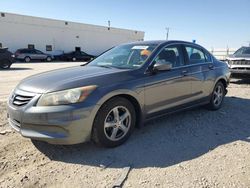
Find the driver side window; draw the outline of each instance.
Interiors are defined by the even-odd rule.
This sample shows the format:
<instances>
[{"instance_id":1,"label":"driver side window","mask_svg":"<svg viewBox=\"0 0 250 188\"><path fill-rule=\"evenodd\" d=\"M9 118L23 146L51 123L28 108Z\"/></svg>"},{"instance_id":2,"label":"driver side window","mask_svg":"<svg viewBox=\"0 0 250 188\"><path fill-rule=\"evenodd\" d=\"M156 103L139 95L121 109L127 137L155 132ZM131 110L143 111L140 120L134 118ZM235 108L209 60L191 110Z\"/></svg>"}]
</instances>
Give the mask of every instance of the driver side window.
<instances>
[{"instance_id":1,"label":"driver side window","mask_svg":"<svg viewBox=\"0 0 250 188\"><path fill-rule=\"evenodd\" d=\"M178 67L183 65L183 63L178 46L167 46L169 47L165 47L158 55L155 60L157 63L164 64L172 64L172 67Z\"/></svg>"}]
</instances>

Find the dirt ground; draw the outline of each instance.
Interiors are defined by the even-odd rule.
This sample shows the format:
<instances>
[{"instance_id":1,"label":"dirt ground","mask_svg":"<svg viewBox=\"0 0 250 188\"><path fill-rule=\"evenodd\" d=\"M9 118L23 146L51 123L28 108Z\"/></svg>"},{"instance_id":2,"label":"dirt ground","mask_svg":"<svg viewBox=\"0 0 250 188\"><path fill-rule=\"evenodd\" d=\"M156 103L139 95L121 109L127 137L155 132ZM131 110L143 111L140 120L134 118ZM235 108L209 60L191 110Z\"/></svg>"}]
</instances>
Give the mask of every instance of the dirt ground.
<instances>
[{"instance_id":1,"label":"dirt ground","mask_svg":"<svg viewBox=\"0 0 250 188\"><path fill-rule=\"evenodd\" d=\"M32 62L28 63L18 62L13 64L12 64L11 68L7 70L0 70L0 102L6 101L10 92L11 92L14 87L18 84L20 80L24 79L26 77L43 72L52 70L60 68L65 68L75 66L77 66L84 63L80 62Z\"/></svg>"},{"instance_id":2,"label":"dirt ground","mask_svg":"<svg viewBox=\"0 0 250 188\"><path fill-rule=\"evenodd\" d=\"M250 109L250 80L243 80L233 79L228 89L228 93L224 101L223 107L218 111L209 111L202 107L160 118L147 123L143 129L136 129L130 138L124 145L112 149L100 148L91 143L82 144L71 146L55 146L39 142L34 142L21 136L10 129L6 117L6 107L5 102L0 102L0 187L105 187L112 187L117 179L123 172L124 167L130 166L131 168L123 187L217 187L232 187L243 188L250 187ZM106 164L106 168L99 167Z\"/></svg>"}]
</instances>

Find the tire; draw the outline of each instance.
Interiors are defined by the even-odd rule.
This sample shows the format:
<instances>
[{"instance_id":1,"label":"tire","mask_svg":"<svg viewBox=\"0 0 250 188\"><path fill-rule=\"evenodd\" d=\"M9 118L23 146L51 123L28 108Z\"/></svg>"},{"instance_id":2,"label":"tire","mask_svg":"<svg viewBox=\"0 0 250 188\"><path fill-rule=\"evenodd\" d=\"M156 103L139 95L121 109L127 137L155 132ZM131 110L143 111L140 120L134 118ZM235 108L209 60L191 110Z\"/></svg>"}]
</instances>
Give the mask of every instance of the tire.
<instances>
[{"instance_id":1,"label":"tire","mask_svg":"<svg viewBox=\"0 0 250 188\"><path fill-rule=\"evenodd\" d=\"M49 55L46 59L47 62L51 62L52 60L52 59Z\"/></svg>"},{"instance_id":2,"label":"tire","mask_svg":"<svg viewBox=\"0 0 250 188\"><path fill-rule=\"evenodd\" d=\"M27 57L24 58L24 61L27 63L31 61L31 58L27 56Z\"/></svg>"},{"instance_id":3,"label":"tire","mask_svg":"<svg viewBox=\"0 0 250 188\"><path fill-rule=\"evenodd\" d=\"M129 137L134 129L136 120L136 116L134 107L131 103L131 102L124 98L120 97L115 97L106 102L100 109L97 114L94 121L93 126L92 135L92 139L97 145L107 147L115 147L120 145L126 141Z\"/></svg>"},{"instance_id":4,"label":"tire","mask_svg":"<svg viewBox=\"0 0 250 188\"><path fill-rule=\"evenodd\" d=\"M3 60L2 61L0 64L1 69L9 69L12 63L10 63L12 62L7 59L5 59Z\"/></svg>"},{"instance_id":5,"label":"tire","mask_svg":"<svg viewBox=\"0 0 250 188\"><path fill-rule=\"evenodd\" d=\"M215 86L211 95L211 98L209 103L207 107L208 107L209 110L216 110L220 109L223 103L224 98L226 91L226 89L222 82L218 81L220 82L217 82Z\"/></svg>"}]
</instances>

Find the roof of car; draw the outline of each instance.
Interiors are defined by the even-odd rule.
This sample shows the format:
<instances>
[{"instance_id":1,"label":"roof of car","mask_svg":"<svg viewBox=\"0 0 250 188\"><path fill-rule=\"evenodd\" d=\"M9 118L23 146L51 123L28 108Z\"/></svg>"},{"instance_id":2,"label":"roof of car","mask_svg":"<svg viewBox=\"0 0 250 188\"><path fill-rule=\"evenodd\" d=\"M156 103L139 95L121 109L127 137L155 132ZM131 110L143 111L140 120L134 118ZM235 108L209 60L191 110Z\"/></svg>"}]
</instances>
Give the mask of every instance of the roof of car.
<instances>
[{"instance_id":1,"label":"roof of car","mask_svg":"<svg viewBox=\"0 0 250 188\"><path fill-rule=\"evenodd\" d=\"M189 44L193 44L198 45L195 43L185 41L177 40L150 40L148 41L139 41L128 43L127 44L143 45L150 45L154 44L157 45L171 43L182 43Z\"/></svg>"},{"instance_id":2,"label":"roof of car","mask_svg":"<svg viewBox=\"0 0 250 188\"><path fill-rule=\"evenodd\" d=\"M35 49L24 48L22 48L20 49L17 50L33 50Z\"/></svg>"},{"instance_id":3,"label":"roof of car","mask_svg":"<svg viewBox=\"0 0 250 188\"><path fill-rule=\"evenodd\" d=\"M1 47L0 49L3 50L8 50L8 47Z\"/></svg>"}]
</instances>

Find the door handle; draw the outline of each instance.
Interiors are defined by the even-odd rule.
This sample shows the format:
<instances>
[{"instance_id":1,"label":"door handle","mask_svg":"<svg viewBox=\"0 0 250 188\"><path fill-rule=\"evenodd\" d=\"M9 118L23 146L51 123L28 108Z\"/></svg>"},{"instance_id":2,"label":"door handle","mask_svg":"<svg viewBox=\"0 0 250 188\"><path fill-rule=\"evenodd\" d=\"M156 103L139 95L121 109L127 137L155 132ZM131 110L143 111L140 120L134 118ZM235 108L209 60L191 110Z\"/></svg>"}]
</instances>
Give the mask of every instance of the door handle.
<instances>
[{"instance_id":1,"label":"door handle","mask_svg":"<svg viewBox=\"0 0 250 188\"><path fill-rule=\"evenodd\" d=\"M187 76L188 72L187 70L183 70L182 73L183 76Z\"/></svg>"},{"instance_id":2,"label":"door handle","mask_svg":"<svg viewBox=\"0 0 250 188\"><path fill-rule=\"evenodd\" d=\"M207 67L211 70L215 69L214 68L214 65L210 65Z\"/></svg>"}]
</instances>

